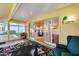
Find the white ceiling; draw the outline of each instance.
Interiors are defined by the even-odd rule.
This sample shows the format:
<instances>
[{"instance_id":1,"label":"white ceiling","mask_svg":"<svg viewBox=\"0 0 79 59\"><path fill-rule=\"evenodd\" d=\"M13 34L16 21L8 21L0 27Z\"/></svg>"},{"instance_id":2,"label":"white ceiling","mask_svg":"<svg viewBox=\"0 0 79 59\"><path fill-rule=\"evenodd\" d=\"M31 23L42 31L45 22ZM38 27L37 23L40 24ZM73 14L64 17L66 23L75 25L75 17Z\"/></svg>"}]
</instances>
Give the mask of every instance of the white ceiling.
<instances>
[{"instance_id":1,"label":"white ceiling","mask_svg":"<svg viewBox=\"0 0 79 59\"><path fill-rule=\"evenodd\" d=\"M32 18L40 15L46 12L51 10L54 11L55 10L63 7L68 5L70 4L65 3L67 4L63 3L24 3L20 4L19 8L18 8L12 17L12 19L26 20L32 19Z\"/></svg>"}]
</instances>

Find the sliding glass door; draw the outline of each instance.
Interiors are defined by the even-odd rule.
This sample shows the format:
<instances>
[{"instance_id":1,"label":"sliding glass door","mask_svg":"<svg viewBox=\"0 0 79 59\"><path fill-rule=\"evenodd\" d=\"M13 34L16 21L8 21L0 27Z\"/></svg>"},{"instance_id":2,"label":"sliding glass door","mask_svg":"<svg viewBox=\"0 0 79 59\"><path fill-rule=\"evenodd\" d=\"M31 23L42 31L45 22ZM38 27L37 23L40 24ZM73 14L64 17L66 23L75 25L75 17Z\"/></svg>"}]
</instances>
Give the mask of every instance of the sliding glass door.
<instances>
[{"instance_id":1,"label":"sliding glass door","mask_svg":"<svg viewBox=\"0 0 79 59\"><path fill-rule=\"evenodd\" d=\"M51 27L51 20L47 19L44 21L44 42L51 42L51 30L50 25Z\"/></svg>"},{"instance_id":2,"label":"sliding glass door","mask_svg":"<svg viewBox=\"0 0 79 59\"><path fill-rule=\"evenodd\" d=\"M60 31L59 24L59 17L55 17L51 18L44 20L44 42L55 43L59 43L59 36L60 32L59 29Z\"/></svg>"},{"instance_id":3,"label":"sliding glass door","mask_svg":"<svg viewBox=\"0 0 79 59\"><path fill-rule=\"evenodd\" d=\"M60 32L59 21L59 17L57 16L55 17L54 17L43 20L36 22L31 23L30 26L30 39L32 39L42 42L55 43L59 43L59 36Z\"/></svg>"}]
</instances>

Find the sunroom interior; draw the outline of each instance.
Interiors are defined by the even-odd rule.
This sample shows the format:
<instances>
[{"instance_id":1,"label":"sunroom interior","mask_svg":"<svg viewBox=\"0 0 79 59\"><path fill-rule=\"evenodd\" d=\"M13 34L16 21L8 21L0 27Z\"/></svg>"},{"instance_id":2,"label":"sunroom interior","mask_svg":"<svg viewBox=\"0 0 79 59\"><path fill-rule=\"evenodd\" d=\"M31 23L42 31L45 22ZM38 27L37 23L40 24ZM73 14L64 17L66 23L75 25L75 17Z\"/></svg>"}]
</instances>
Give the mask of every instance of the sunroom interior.
<instances>
[{"instance_id":1,"label":"sunroom interior","mask_svg":"<svg viewBox=\"0 0 79 59\"><path fill-rule=\"evenodd\" d=\"M0 48L4 47L9 46L11 47L12 41L14 44L14 40L15 41L19 42L20 34L23 33L27 33L27 39L31 41L32 42L40 43L38 44L41 46L42 46L48 50L46 51L44 49L45 53L45 54L39 54L41 55L49 55L47 56L53 55L52 49L53 50L56 46L56 44L62 44L67 45L67 36L71 35L74 36L78 36L79 34L79 30L78 32L79 27L78 18L79 20L78 16L79 18L79 11L78 13L79 8L79 4L71 3L73 4L69 3L0 3L0 44L1 42ZM11 44L5 43L4 45L4 42L8 42ZM48 51L50 52L47 54L46 53ZM38 52L37 55L35 56L38 56ZM72 17L70 18L67 17ZM7 55L9 54L4 54ZM36 47L35 45L34 47ZM9 55L11 55L10 53Z\"/></svg>"}]
</instances>

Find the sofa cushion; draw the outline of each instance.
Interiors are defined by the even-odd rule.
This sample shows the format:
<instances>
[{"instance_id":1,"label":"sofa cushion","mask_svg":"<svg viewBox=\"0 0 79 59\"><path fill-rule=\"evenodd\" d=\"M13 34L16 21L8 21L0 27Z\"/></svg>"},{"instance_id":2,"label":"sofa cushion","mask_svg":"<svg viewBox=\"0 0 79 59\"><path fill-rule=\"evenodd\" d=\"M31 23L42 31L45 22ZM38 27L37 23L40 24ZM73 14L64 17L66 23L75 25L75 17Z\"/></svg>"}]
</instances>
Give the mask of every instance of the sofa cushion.
<instances>
[{"instance_id":1,"label":"sofa cushion","mask_svg":"<svg viewBox=\"0 0 79 59\"><path fill-rule=\"evenodd\" d=\"M58 48L57 47L52 50L54 51L52 51L55 56L61 56L66 53L68 53L68 51L66 49Z\"/></svg>"},{"instance_id":2,"label":"sofa cushion","mask_svg":"<svg viewBox=\"0 0 79 59\"><path fill-rule=\"evenodd\" d=\"M79 53L79 37L75 36L73 36L70 41L67 47L68 50L72 53L78 55Z\"/></svg>"}]
</instances>

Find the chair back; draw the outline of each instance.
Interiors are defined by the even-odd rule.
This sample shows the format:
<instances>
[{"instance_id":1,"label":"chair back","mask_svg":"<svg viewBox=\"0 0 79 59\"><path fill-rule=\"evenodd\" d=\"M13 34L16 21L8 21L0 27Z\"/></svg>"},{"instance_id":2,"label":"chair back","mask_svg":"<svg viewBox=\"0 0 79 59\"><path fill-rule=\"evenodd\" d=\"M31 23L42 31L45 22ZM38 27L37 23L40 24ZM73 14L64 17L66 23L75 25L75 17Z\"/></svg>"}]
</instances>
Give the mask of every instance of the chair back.
<instances>
[{"instance_id":1,"label":"chair back","mask_svg":"<svg viewBox=\"0 0 79 59\"><path fill-rule=\"evenodd\" d=\"M67 37L67 45L68 45L70 41L73 36L68 35L70 36Z\"/></svg>"},{"instance_id":2,"label":"chair back","mask_svg":"<svg viewBox=\"0 0 79 59\"><path fill-rule=\"evenodd\" d=\"M67 39L67 48L69 51L70 52L75 55L79 55L79 36L68 36Z\"/></svg>"}]
</instances>

